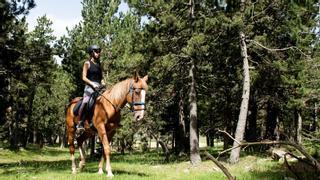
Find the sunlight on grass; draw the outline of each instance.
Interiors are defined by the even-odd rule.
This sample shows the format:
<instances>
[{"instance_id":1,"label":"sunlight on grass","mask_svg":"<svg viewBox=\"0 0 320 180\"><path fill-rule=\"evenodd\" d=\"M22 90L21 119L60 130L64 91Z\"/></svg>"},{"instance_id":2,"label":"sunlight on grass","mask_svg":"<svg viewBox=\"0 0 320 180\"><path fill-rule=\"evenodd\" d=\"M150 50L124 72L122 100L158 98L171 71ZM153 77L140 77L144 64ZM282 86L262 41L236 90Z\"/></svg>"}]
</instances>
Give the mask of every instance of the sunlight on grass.
<instances>
[{"instance_id":1,"label":"sunlight on grass","mask_svg":"<svg viewBox=\"0 0 320 180\"><path fill-rule=\"evenodd\" d=\"M2 149L0 152L0 179L70 179L95 179L97 180L106 178L106 174L102 175L98 175L98 159L88 159L84 170L75 175L71 174L71 164L68 149L64 149L49 147L42 149L33 149L23 150L16 152ZM189 180L198 179L202 180L217 179L227 179L222 172L213 162L208 160L203 156L203 162L199 165L195 167L191 166L187 157L170 157L170 163L166 163L162 154L155 151L145 153L137 152L123 155L113 152L111 159L113 172L115 176L114 179L178 179ZM221 161L237 179L283 179L286 174L282 171L279 163L267 158L252 156L246 156L241 158L240 163L235 165L231 165L225 162ZM212 152L218 149L213 149Z\"/></svg>"}]
</instances>

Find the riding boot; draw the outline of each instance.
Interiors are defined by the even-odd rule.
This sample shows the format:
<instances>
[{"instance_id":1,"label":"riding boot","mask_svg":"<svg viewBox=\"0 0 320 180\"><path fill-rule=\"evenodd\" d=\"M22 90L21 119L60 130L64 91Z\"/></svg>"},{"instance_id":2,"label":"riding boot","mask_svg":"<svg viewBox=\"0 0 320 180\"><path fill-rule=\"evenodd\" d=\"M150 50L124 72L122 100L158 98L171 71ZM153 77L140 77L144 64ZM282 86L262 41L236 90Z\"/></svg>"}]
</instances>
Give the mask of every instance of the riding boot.
<instances>
[{"instance_id":1,"label":"riding boot","mask_svg":"<svg viewBox=\"0 0 320 180\"><path fill-rule=\"evenodd\" d=\"M83 115L82 118L81 116L79 122L76 127L77 131L76 129L77 133L81 133L85 130L84 126L84 122L85 118Z\"/></svg>"},{"instance_id":2,"label":"riding boot","mask_svg":"<svg viewBox=\"0 0 320 180\"><path fill-rule=\"evenodd\" d=\"M78 117L79 121L76 127L76 131L77 133L81 133L85 130L84 126L85 116L86 118L86 114L87 113L83 112L84 108L86 105L85 103L81 109L80 109Z\"/></svg>"},{"instance_id":3,"label":"riding boot","mask_svg":"<svg viewBox=\"0 0 320 180\"><path fill-rule=\"evenodd\" d=\"M80 135L81 134L83 134L81 133L85 131L84 124L84 120L83 119L85 118L80 117L80 119L76 127L76 133Z\"/></svg>"}]
</instances>

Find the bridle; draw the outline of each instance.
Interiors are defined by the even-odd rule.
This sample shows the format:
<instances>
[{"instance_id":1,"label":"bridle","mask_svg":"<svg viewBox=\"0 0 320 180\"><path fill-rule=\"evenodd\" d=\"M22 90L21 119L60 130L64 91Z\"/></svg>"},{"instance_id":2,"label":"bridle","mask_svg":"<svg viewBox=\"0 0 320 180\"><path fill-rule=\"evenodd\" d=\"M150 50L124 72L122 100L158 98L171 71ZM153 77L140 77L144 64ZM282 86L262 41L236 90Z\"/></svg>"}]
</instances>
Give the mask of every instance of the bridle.
<instances>
[{"instance_id":1,"label":"bridle","mask_svg":"<svg viewBox=\"0 0 320 180\"><path fill-rule=\"evenodd\" d=\"M132 112L146 110L145 106L145 102L143 101L138 102L134 102L134 95L136 90L140 90L140 94L141 92L141 90L146 90L143 88L137 88L133 87L133 81L135 80L133 80L130 82L129 91L127 94L127 95L130 94L131 96L132 101L128 104L130 104L130 109ZM111 104L116 111L120 111L122 108L115 105L107 98L101 93L99 91L95 91L101 96ZM143 104L144 108L139 109L135 109L134 106L142 106Z\"/></svg>"},{"instance_id":2,"label":"bridle","mask_svg":"<svg viewBox=\"0 0 320 180\"><path fill-rule=\"evenodd\" d=\"M141 94L142 90L145 91L145 89L143 88L137 88L133 87L133 80L130 82L129 93L131 96L132 100L130 104L130 108L132 112L137 111L139 111L146 110L145 105L145 101L141 101L137 102L134 101L134 95L137 90L139 90ZM136 106L144 106L144 108L138 109L133 108Z\"/></svg>"}]
</instances>

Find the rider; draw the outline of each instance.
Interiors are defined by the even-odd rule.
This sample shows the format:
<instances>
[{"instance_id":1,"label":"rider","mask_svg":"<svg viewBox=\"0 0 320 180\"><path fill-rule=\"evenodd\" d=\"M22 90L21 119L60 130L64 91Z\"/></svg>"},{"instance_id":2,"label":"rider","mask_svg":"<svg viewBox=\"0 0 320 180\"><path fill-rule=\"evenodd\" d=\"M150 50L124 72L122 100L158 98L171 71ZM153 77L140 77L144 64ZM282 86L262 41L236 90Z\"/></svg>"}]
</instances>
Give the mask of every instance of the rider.
<instances>
[{"instance_id":1,"label":"rider","mask_svg":"<svg viewBox=\"0 0 320 180\"><path fill-rule=\"evenodd\" d=\"M90 56L88 60L84 62L82 72L82 79L85 83L84 93L83 96L83 100L79 110L78 119L79 117L79 122L77 126L77 131L80 132L84 130L84 126L85 116L81 117L83 110L85 106L88 102L90 98L91 94L101 87L101 85L104 85L102 67L101 69L100 58L101 48L97 45L93 45L89 46L87 51Z\"/></svg>"}]
</instances>

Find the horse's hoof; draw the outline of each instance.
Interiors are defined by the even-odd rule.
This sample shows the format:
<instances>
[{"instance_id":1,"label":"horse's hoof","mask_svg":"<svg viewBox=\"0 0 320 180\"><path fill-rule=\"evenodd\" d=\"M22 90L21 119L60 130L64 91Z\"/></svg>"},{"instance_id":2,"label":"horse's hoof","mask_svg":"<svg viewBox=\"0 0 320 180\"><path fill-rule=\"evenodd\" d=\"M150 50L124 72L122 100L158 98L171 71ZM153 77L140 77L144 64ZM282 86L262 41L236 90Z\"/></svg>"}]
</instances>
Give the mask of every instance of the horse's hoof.
<instances>
[{"instance_id":1,"label":"horse's hoof","mask_svg":"<svg viewBox=\"0 0 320 180\"><path fill-rule=\"evenodd\" d=\"M77 174L77 171L73 170L72 173L73 174Z\"/></svg>"},{"instance_id":2,"label":"horse's hoof","mask_svg":"<svg viewBox=\"0 0 320 180\"><path fill-rule=\"evenodd\" d=\"M84 164L80 164L79 167L79 171L82 171L85 167L85 165Z\"/></svg>"},{"instance_id":3,"label":"horse's hoof","mask_svg":"<svg viewBox=\"0 0 320 180\"><path fill-rule=\"evenodd\" d=\"M115 176L111 173L109 173L108 172L107 177L113 177Z\"/></svg>"},{"instance_id":4,"label":"horse's hoof","mask_svg":"<svg viewBox=\"0 0 320 180\"><path fill-rule=\"evenodd\" d=\"M103 174L103 170L101 169L99 169L98 174L101 175Z\"/></svg>"}]
</instances>

